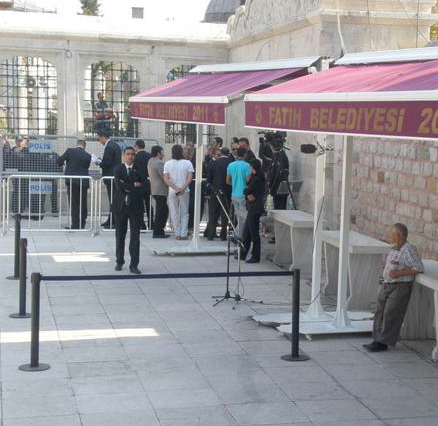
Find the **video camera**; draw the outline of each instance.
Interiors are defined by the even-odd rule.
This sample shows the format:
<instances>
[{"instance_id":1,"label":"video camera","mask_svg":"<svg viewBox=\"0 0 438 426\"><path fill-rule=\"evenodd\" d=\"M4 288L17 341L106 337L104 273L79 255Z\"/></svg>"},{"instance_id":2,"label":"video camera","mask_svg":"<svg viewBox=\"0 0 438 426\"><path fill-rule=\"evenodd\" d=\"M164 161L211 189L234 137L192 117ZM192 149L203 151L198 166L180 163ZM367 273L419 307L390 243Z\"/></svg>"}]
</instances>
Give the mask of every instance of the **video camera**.
<instances>
[{"instance_id":1,"label":"video camera","mask_svg":"<svg viewBox=\"0 0 438 426\"><path fill-rule=\"evenodd\" d=\"M279 152L285 149L289 149L285 145L286 141L287 133L282 131L274 131L276 132L268 131L258 132L258 134L263 135L259 140L260 143L266 143L269 145L273 152Z\"/></svg>"}]
</instances>

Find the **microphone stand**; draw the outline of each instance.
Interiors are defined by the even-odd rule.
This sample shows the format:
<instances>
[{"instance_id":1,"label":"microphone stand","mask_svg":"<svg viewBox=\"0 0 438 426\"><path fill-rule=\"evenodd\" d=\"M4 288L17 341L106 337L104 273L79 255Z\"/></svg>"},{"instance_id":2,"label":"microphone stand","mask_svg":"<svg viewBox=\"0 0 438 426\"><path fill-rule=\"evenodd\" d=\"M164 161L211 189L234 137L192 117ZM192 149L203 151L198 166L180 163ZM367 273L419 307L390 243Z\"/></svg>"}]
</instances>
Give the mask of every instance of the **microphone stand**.
<instances>
[{"instance_id":1,"label":"microphone stand","mask_svg":"<svg viewBox=\"0 0 438 426\"><path fill-rule=\"evenodd\" d=\"M224 201L226 204L226 197L222 201L221 196L225 195L222 190L216 190L212 188L212 190L222 210L226 216L228 222L227 225L227 265L226 288L225 295L221 296L213 296L211 297L217 301L212 306L215 307L221 303L230 299L235 301L236 303L232 310L234 310L239 302L244 301L263 304L263 301L251 301L242 297L238 292L233 295L230 292L230 275L229 277L230 269L231 245L231 235L233 230L236 235L237 249L238 273L240 274L241 270L241 253L244 249L243 242L238 235L235 227L229 213L229 206L224 206ZM241 281L240 275L238 277L238 288Z\"/></svg>"}]
</instances>

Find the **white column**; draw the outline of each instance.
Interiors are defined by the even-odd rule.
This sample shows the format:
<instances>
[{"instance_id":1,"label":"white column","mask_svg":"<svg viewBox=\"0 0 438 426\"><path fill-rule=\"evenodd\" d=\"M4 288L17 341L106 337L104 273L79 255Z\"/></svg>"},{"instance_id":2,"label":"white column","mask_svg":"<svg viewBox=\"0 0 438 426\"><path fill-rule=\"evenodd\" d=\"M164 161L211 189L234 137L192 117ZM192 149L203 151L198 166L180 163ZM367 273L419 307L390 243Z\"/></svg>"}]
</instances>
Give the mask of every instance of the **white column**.
<instances>
[{"instance_id":1,"label":"white column","mask_svg":"<svg viewBox=\"0 0 438 426\"><path fill-rule=\"evenodd\" d=\"M352 177L353 143L353 138L345 135L343 145L343 164L342 187L341 217L340 230L339 264L338 275L338 284L337 307L336 315L333 324L336 328L344 328L350 326L350 321L348 317L347 308L348 277L349 251L349 239L351 212L351 193L352 187L351 183Z\"/></svg>"},{"instance_id":2,"label":"white column","mask_svg":"<svg viewBox=\"0 0 438 426\"><path fill-rule=\"evenodd\" d=\"M303 321L324 321L330 318L325 312L321 304L321 282L322 260L322 246L323 248L322 238L324 215L325 189L325 175L326 153L318 156L316 160L315 185L314 225L314 240L312 260L312 278L311 303L307 311L302 318Z\"/></svg>"},{"instance_id":3,"label":"white column","mask_svg":"<svg viewBox=\"0 0 438 426\"><path fill-rule=\"evenodd\" d=\"M201 218L200 216L201 212L201 204L202 182L203 160L204 153L203 146L203 141L206 136L206 132L205 125L197 124L197 131L196 154L196 168L195 191L194 219L193 231L193 235L191 244L191 248L196 250L199 249L199 229Z\"/></svg>"}]
</instances>

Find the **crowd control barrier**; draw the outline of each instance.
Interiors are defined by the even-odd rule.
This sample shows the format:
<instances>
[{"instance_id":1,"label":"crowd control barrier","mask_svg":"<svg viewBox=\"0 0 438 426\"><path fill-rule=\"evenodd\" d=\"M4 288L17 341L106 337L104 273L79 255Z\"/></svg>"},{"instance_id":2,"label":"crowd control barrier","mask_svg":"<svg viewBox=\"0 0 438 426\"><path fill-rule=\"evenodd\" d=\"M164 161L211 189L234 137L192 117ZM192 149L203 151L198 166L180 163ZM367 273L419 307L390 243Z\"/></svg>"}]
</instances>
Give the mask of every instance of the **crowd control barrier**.
<instances>
[{"instance_id":1,"label":"crowd control barrier","mask_svg":"<svg viewBox=\"0 0 438 426\"><path fill-rule=\"evenodd\" d=\"M7 177L5 201L6 210L3 219L4 223L2 227L5 232L12 229L12 215L21 214L21 228L33 231L63 231L67 228L85 232L93 230L95 215L94 182L90 176L72 176L44 174L14 174Z\"/></svg>"},{"instance_id":2,"label":"crowd control barrier","mask_svg":"<svg viewBox=\"0 0 438 426\"><path fill-rule=\"evenodd\" d=\"M221 278L263 277L293 276L293 296L292 305L293 309L292 316L293 320L292 327L291 354L281 358L288 361L303 361L311 359L299 351L299 313L300 297L299 290L300 270L295 270L291 271L223 272L211 273L212 272L190 273L175 273L155 274L127 275L99 275L77 276L46 276L39 273L32 273L31 278L32 287L31 314L31 333L30 356L30 363L19 366L20 370L28 372L43 371L51 367L47 364L43 364L39 362L40 304L40 287L42 282L65 282L96 281L137 280L164 279L180 279Z\"/></svg>"}]
</instances>

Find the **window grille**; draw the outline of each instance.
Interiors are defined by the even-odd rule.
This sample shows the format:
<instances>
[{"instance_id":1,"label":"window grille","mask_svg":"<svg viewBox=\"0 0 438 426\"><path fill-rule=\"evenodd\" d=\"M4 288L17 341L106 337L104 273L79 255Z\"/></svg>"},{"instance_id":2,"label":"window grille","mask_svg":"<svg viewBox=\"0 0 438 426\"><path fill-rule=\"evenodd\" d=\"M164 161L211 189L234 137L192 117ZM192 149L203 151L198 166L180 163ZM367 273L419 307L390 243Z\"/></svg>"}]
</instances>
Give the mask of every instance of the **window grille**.
<instances>
[{"instance_id":1,"label":"window grille","mask_svg":"<svg viewBox=\"0 0 438 426\"><path fill-rule=\"evenodd\" d=\"M29 135L40 134L55 135L57 131L57 73L53 65L39 57L21 57L17 56L0 64L0 133Z\"/></svg>"},{"instance_id":2,"label":"window grille","mask_svg":"<svg viewBox=\"0 0 438 426\"><path fill-rule=\"evenodd\" d=\"M85 72L84 115L84 134L87 136L95 135L99 128L109 129L114 136L129 137L138 137L138 121L130 117L129 102L129 97L138 93L139 89L139 80L137 70L128 64L116 62L101 62L90 65Z\"/></svg>"}]
</instances>

